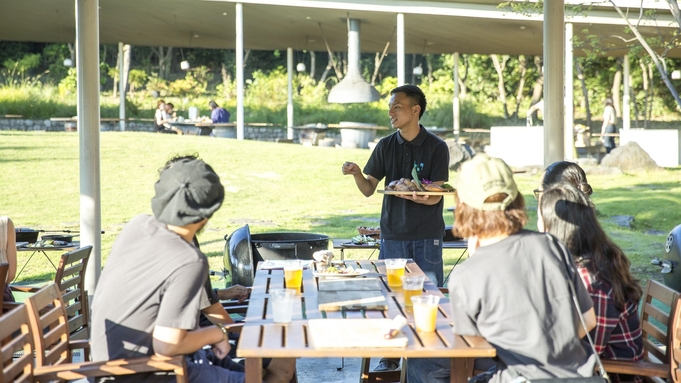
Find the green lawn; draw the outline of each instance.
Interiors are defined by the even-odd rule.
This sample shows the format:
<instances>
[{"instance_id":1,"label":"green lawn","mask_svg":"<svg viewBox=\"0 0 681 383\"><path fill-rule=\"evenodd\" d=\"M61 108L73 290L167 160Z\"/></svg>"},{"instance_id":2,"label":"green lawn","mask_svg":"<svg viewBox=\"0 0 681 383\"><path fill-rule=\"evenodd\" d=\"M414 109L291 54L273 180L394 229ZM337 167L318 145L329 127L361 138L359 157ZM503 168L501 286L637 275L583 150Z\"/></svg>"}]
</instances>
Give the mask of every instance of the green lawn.
<instances>
[{"instance_id":1,"label":"green lawn","mask_svg":"<svg viewBox=\"0 0 681 383\"><path fill-rule=\"evenodd\" d=\"M378 226L382 196L378 194L366 199L356 188L352 177L341 175L341 164L352 160L363 166L370 152L362 149L342 149L191 136L180 136L133 132L101 132L101 197L103 266L115 237L129 219L139 213L151 213L150 204L159 169L172 155L196 153L218 172L227 192L223 206L213 217L199 239L213 270L221 270L225 235L248 223L252 233L283 231L315 232L338 238L348 238L357 234L356 226ZM0 214L10 216L18 227L79 230L79 139L76 133L4 132L0 133ZM632 260L634 273L644 281L659 271L649 263L651 258L662 255L666 234L681 221L681 167L658 173L616 176L588 176L595 191L593 197L604 227ZM516 176L521 191L525 196L531 218L527 228L536 229L536 203L531 194L539 180L538 173L523 173ZM36 255L19 278L20 283L50 280L53 276L52 268L42 256ZM630 215L635 217L635 228L631 230L619 228L608 222L612 215ZM459 251L449 250L444 252L448 266L459 256ZM363 251L346 251L346 257L366 257L370 253ZM19 262L20 268L31 253L21 251ZM649 235L644 233L652 228L662 231L665 235ZM447 225L453 222L452 213L444 212ZM449 197L444 206L452 206L455 202Z\"/></svg>"}]
</instances>

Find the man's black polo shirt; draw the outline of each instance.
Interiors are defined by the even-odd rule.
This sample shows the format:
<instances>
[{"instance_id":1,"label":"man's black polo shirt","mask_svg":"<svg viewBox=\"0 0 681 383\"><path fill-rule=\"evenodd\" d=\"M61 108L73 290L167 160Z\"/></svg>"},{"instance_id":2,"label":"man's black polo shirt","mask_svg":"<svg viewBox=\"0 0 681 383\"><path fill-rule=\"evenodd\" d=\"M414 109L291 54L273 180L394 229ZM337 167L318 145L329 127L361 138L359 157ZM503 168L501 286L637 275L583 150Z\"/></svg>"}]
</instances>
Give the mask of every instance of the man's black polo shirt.
<instances>
[{"instance_id":1,"label":"man's black polo shirt","mask_svg":"<svg viewBox=\"0 0 681 383\"><path fill-rule=\"evenodd\" d=\"M414 140L410 141L404 140L398 131L380 140L371 155L363 171L379 180L385 179L383 188L391 182L403 178L412 179L412 169L416 163L418 170L418 176L420 180L426 179L432 181L449 181L449 150L447 144L443 141L420 125L420 132ZM417 203L391 195L384 195L383 200L381 219L381 238L389 240L412 240L442 238L445 226L443 216L444 197L438 204L430 206Z\"/></svg>"}]
</instances>

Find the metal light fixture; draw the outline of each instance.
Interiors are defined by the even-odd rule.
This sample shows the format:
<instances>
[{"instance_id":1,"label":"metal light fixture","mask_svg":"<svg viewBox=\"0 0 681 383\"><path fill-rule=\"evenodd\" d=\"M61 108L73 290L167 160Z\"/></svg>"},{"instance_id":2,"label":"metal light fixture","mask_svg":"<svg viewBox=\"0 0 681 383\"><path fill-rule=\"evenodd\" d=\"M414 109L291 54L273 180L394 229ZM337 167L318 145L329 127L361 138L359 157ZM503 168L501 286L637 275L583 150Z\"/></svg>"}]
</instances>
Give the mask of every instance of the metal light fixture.
<instances>
[{"instance_id":1,"label":"metal light fixture","mask_svg":"<svg viewBox=\"0 0 681 383\"><path fill-rule=\"evenodd\" d=\"M359 36L360 26L360 20L356 19L348 19L348 69L347 73L340 82L333 87L329 93L327 99L329 103L361 103L377 101L380 99L380 94L374 87L363 78L360 69L360 40Z\"/></svg>"},{"instance_id":2,"label":"metal light fixture","mask_svg":"<svg viewBox=\"0 0 681 383\"><path fill-rule=\"evenodd\" d=\"M191 67L189 61L185 60L183 52L181 48L181 53L183 61L181 61L180 66L181 69L186 71L190 69ZM194 35L193 31L190 31L189 47L187 48L191 48L192 40L193 37L198 37L198 35L194 36Z\"/></svg>"}]
</instances>

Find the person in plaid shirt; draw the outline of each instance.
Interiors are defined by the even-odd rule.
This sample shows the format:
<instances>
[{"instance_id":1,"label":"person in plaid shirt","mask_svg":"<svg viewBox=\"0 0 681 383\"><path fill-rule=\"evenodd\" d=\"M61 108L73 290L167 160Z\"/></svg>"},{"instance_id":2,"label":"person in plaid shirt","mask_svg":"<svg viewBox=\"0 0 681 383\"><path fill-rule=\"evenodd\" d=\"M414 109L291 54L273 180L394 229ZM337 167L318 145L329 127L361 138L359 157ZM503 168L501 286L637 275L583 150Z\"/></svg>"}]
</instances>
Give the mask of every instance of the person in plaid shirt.
<instances>
[{"instance_id":1,"label":"person in plaid shirt","mask_svg":"<svg viewBox=\"0 0 681 383\"><path fill-rule=\"evenodd\" d=\"M597 325L590 333L597 351L602 359L637 361L643 359L643 345L641 329L638 313L638 302L642 294L641 288L629 271L630 262L619 247L609 239L598 222L593 205L587 195L569 183L559 183L544 189L539 200L538 229L552 234L564 242L573 256L583 281L593 301ZM612 382L642 382L642 377L612 374L611 378Z\"/></svg>"}]
</instances>

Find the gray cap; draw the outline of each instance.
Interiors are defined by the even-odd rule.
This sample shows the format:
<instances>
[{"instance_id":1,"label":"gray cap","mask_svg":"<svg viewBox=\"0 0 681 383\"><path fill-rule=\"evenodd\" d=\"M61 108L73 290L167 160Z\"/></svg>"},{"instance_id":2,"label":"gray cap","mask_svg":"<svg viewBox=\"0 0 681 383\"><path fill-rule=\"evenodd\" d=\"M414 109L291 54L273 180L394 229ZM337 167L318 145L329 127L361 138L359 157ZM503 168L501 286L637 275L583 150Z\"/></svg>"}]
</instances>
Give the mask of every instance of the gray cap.
<instances>
[{"instance_id":1,"label":"gray cap","mask_svg":"<svg viewBox=\"0 0 681 383\"><path fill-rule=\"evenodd\" d=\"M219 177L210 166L201 160L185 159L173 163L161 172L159 179L155 185L156 195L151 199L153 213L158 220L164 223L176 226L184 226L198 222L205 218L210 218L220 207L224 198L224 188L220 182Z\"/></svg>"}]
</instances>

